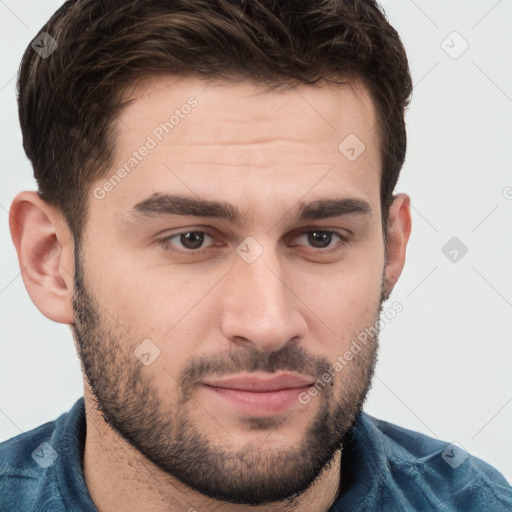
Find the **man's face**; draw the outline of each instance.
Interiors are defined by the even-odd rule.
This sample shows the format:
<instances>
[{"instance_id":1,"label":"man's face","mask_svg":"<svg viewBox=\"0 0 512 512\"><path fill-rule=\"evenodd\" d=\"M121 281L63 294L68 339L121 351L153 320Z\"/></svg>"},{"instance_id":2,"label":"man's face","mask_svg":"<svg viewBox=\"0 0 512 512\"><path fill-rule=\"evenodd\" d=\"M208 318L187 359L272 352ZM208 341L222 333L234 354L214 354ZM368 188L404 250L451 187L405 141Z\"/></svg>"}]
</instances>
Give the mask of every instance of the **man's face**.
<instances>
[{"instance_id":1,"label":"man's face","mask_svg":"<svg viewBox=\"0 0 512 512\"><path fill-rule=\"evenodd\" d=\"M332 458L360 410L369 387L376 356L376 339L371 340L341 369L332 370L359 333L376 324L382 304L384 260L379 191L381 166L374 108L364 88L303 87L269 93L247 83L232 84L170 79L150 82L136 92L134 102L123 111L119 123L115 162L110 173L92 186L89 199L89 216L82 238L80 258L77 262L74 331L86 376L107 422L156 466L204 494L226 501L255 504L278 501L305 490ZM205 217L206 207L190 207L183 216L187 203L165 195L229 204L229 212L239 211L241 218L220 218L218 206ZM307 390L327 373L333 377L315 394Z\"/></svg>"}]
</instances>

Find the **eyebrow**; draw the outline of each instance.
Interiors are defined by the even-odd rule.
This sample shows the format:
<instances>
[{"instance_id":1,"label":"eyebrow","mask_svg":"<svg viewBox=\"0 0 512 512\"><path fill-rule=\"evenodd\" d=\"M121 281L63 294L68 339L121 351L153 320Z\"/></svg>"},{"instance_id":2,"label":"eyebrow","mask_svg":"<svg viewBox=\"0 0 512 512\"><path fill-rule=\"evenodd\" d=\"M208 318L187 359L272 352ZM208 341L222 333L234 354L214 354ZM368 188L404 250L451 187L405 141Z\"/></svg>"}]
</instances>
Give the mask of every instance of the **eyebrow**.
<instances>
[{"instance_id":1,"label":"eyebrow","mask_svg":"<svg viewBox=\"0 0 512 512\"><path fill-rule=\"evenodd\" d=\"M131 210L128 218L136 221L148 218L163 217L173 215L217 218L226 220L236 224L242 224L247 222L248 218L247 212L242 212L235 206L226 202L195 198L187 196L164 194L154 194L154 195L136 204ZM298 221L317 220L348 215L370 215L372 211L370 204L362 199L351 197L346 198L320 199L309 203L299 202L295 208L292 215Z\"/></svg>"}]
</instances>

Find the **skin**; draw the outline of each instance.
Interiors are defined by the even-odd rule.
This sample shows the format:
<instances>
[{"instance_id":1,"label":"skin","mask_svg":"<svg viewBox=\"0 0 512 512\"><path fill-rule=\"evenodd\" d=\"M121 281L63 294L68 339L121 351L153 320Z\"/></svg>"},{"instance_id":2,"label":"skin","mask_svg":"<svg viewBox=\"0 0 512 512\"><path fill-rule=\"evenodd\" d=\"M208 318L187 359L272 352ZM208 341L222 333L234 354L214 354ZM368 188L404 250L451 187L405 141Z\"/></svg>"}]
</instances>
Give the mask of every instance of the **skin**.
<instances>
[{"instance_id":1,"label":"skin","mask_svg":"<svg viewBox=\"0 0 512 512\"><path fill-rule=\"evenodd\" d=\"M377 346L376 340L334 377L332 386L314 396L306 406L296 402L287 412L265 420L235 411L198 382L192 381L189 400L180 404L184 374L202 356L233 362L240 373L250 357L264 365L269 353L305 354L295 373L300 376L308 361L332 365L348 348L357 334L377 321L383 297L388 297L401 274L411 228L410 199L405 193L395 196L388 222L388 258L385 262L379 191L381 170L380 145L373 102L364 87L356 83L341 89L305 86L270 93L250 83L203 82L195 79L168 77L146 81L130 92L134 101L119 116L115 162L107 179L145 142L147 136L193 95L199 104L101 200L92 194L106 179L98 180L89 191L89 216L82 236L80 268L87 300L80 302L75 291L74 240L62 215L31 191L21 192L12 202L10 226L28 292L38 309L51 320L70 325L83 363L90 363L89 378L84 378L87 432L83 469L89 491L99 511L230 510L327 510L338 494L341 447L305 491L292 498L254 506L229 504L191 489L157 465L109 424L97 402L100 388L116 386L119 403L135 404L144 413L146 404L159 420L183 418L213 446L231 454L245 452L251 465L238 461L222 479L230 478L234 470L243 483L244 469L255 478L278 478L287 469L278 465L283 456L296 453L323 410L334 416L337 406L345 416L335 425L347 430L366 395ZM136 219L129 210L157 192L229 202L248 215L242 224L214 218L167 216ZM298 202L353 197L369 203L371 212L298 222L291 215ZM214 234L196 255L187 254L179 236L165 247L156 241L175 234L206 229ZM338 231L349 238L344 245L334 236L328 250L315 247L304 231ZM354 161L349 161L337 148L349 134L356 134L367 149ZM146 367L132 354L145 338L160 349L159 357ZM250 235L263 250L256 260L249 264L234 250ZM317 379L319 366L312 366L309 377ZM80 316L89 301L91 318ZM255 375L268 376L268 372L258 370Z\"/></svg>"}]
</instances>

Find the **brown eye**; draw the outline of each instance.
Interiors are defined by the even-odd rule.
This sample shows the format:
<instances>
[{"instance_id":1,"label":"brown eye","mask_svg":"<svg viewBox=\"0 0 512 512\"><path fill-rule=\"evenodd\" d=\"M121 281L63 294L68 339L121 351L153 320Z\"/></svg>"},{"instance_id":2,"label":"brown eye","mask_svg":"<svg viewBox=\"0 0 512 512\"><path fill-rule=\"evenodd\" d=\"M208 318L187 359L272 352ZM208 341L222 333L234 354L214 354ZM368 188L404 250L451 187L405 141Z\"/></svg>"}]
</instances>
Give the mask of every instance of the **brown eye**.
<instances>
[{"instance_id":1,"label":"brown eye","mask_svg":"<svg viewBox=\"0 0 512 512\"><path fill-rule=\"evenodd\" d=\"M179 237L180 242L185 248L194 250L200 248L204 241L204 233L200 232L189 232L191 233L180 234Z\"/></svg>"},{"instance_id":2,"label":"brown eye","mask_svg":"<svg viewBox=\"0 0 512 512\"><path fill-rule=\"evenodd\" d=\"M308 233L308 242L310 242L313 247L318 248L324 248L329 246L332 240L332 232L320 232L312 231Z\"/></svg>"},{"instance_id":3,"label":"brown eye","mask_svg":"<svg viewBox=\"0 0 512 512\"><path fill-rule=\"evenodd\" d=\"M165 249L186 252L191 252L204 249L204 243L208 238L213 240L214 235L204 231L190 231L173 234L159 241L159 242Z\"/></svg>"},{"instance_id":4,"label":"brown eye","mask_svg":"<svg viewBox=\"0 0 512 512\"><path fill-rule=\"evenodd\" d=\"M315 249L330 249L335 247L335 245L331 245L332 242L340 242L342 246L348 239L340 233L335 231L315 230L309 230L311 231L306 231L300 234L299 239L305 239L307 245ZM300 243L299 243L299 245L305 245Z\"/></svg>"}]
</instances>

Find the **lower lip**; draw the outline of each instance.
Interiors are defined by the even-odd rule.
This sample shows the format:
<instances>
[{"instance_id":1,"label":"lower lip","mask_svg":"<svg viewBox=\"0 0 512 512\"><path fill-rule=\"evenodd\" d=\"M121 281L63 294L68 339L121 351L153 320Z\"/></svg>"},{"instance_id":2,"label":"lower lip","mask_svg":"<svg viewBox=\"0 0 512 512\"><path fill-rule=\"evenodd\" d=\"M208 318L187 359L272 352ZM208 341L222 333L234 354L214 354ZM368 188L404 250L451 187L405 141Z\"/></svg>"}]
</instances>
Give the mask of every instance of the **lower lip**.
<instances>
[{"instance_id":1,"label":"lower lip","mask_svg":"<svg viewBox=\"0 0 512 512\"><path fill-rule=\"evenodd\" d=\"M309 386L298 388L292 388L274 391L262 392L245 391L234 389L209 386L203 386L206 390L213 394L233 409L238 413L251 416L272 416L285 413L295 405L299 404L298 396L303 392L307 390Z\"/></svg>"}]
</instances>

